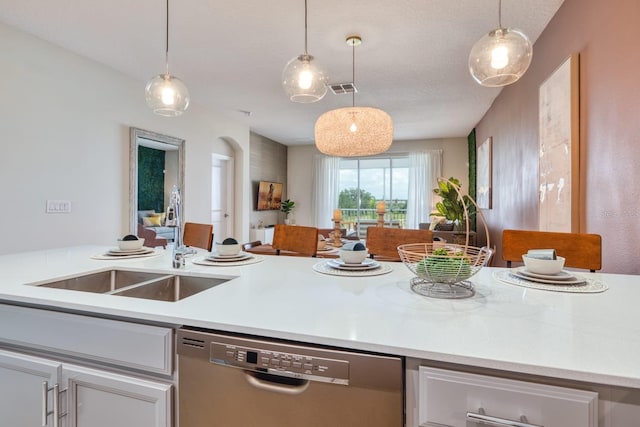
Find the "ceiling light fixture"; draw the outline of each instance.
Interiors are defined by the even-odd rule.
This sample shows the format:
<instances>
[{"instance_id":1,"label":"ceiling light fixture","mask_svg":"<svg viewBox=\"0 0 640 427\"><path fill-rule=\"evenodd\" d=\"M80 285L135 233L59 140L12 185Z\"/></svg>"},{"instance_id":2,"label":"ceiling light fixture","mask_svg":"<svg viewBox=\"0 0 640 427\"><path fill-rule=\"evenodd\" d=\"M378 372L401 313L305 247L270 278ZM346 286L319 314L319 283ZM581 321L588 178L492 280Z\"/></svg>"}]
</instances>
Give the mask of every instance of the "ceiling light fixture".
<instances>
[{"instance_id":1,"label":"ceiling light fixture","mask_svg":"<svg viewBox=\"0 0 640 427\"><path fill-rule=\"evenodd\" d=\"M393 123L391 117L385 112L376 108L355 106L355 91L352 91L352 107L342 108L328 111L320 116L315 123L315 142L318 149L323 153L328 155L344 157L365 156L378 154L387 151L392 144L393 136ZM355 47L361 44L362 40L359 36L351 36L346 39L347 44L352 47L352 81L355 87Z\"/></svg>"},{"instance_id":2,"label":"ceiling light fixture","mask_svg":"<svg viewBox=\"0 0 640 427\"><path fill-rule=\"evenodd\" d=\"M469 56L469 70L472 76L479 84L489 87L500 87L514 83L525 73L531 63L532 55L532 44L526 35L520 30L513 28L503 28L501 20L501 0L499 0L498 28L491 31L474 44Z\"/></svg>"},{"instance_id":3,"label":"ceiling light fixture","mask_svg":"<svg viewBox=\"0 0 640 427\"><path fill-rule=\"evenodd\" d=\"M183 114L188 108L190 101L189 93L184 83L178 78L169 73L168 57L169 47L169 0L166 0L166 38L165 61L166 68L165 73L154 77L147 84L145 90L145 96L147 104L155 114L168 117L174 117Z\"/></svg>"},{"instance_id":4,"label":"ceiling light fixture","mask_svg":"<svg viewBox=\"0 0 640 427\"><path fill-rule=\"evenodd\" d=\"M317 64L314 60L314 57L308 53L307 46L307 0L305 0L304 43L304 53L293 58L287 63L282 73L282 85L287 95L291 101L299 103L310 103L319 101L324 97L327 91L326 80L327 82L327 75Z\"/></svg>"}]
</instances>

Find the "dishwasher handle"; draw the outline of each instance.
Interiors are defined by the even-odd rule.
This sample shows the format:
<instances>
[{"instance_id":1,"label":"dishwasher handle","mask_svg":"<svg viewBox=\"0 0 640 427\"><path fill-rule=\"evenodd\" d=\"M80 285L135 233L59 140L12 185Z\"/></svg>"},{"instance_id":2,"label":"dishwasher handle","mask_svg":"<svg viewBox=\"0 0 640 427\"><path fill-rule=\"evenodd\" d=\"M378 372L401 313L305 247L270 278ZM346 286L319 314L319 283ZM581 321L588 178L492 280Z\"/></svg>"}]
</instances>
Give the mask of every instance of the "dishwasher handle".
<instances>
[{"instance_id":1,"label":"dishwasher handle","mask_svg":"<svg viewBox=\"0 0 640 427\"><path fill-rule=\"evenodd\" d=\"M259 373L250 371L244 371L245 378L250 385L254 387L262 390L290 395L298 395L306 391L309 386L310 380L296 379L263 373Z\"/></svg>"}]
</instances>

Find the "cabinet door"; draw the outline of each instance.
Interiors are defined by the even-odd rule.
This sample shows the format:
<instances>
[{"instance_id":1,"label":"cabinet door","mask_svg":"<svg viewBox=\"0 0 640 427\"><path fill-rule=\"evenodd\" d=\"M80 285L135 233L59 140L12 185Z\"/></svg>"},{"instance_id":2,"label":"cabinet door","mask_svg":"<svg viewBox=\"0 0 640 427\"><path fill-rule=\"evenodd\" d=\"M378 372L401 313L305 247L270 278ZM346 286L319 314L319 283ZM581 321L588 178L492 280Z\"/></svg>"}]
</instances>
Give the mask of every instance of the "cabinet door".
<instances>
[{"instance_id":1,"label":"cabinet door","mask_svg":"<svg viewBox=\"0 0 640 427\"><path fill-rule=\"evenodd\" d=\"M44 408L43 383L47 383L49 388L58 382L61 363L22 354L0 350L0 401L0 424L4 426L43 426L43 412L53 412L53 390L47 393L48 408ZM53 426L53 414L46 415L46 426Z\"/></svg>"},{"instance_id":2,"label":"cabinet door","mask_svg":"<svg viewBox=\"0 0 640 427\"><path fill-rule=\"evenodd\" d=\"M595 392L481 375L420 366L419 403L419 420L421 426L479 427L485 425L500 426L529 425L552 427L596 427L598 423L598 396ZM493 422L486 421L487 417L493 417Z\"/></svg>"},{"instance_id":3,"label":"cabinet door","mask_svg":"<svg viewBox=\"0 0 640 427\"><path fill-rule=\"evenodd\" d=\"M73 365L64 364L63 380L68 388L68 409L69 426L78 427L168 427L172 426L171 399L172 385L164 383L146 380Z\"/></svg>"}]
</instances>

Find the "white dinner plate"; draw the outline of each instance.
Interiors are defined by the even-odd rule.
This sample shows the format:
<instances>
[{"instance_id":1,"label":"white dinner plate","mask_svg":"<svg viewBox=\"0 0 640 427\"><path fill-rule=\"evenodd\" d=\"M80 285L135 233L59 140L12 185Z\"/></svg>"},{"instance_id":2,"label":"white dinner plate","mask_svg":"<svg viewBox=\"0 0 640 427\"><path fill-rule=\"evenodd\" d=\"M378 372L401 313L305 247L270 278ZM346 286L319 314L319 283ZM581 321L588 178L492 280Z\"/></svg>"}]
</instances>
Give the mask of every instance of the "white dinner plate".
<instances>
[{"instance_id":1,"label":"white dinner plate","mask_svg":"<svg viewBox=\"0 0 640 427\"><path fill-rule=\"evenodd\" d=\"M566 285L577 285L584 284L587 282L583 279L575 278L569 280L565 279L561 280L547 279L533 277L527 276L516 271L514 272L510 272L514 277L531 282L543 283L543 284Z\"/></svg>"},{"instance_id":2,"label":"white dinner plate","mask_svg":"<svg viewBox=\"0 0 640 427\"><path fill-rule=\"evenodd\" d=\"M565 270L561 270L558 274L545 274L535 273L528 270L524 266L517 269L518 273L522 275L534 278L552 280L574 280L577 278L573 274Z\"/></svg>"},{"instance_id":3,"label":"white dinner plate","mask_svg":"<svg viewBox=\"0 0 640 427\"><path fill-rule=\"evenodd\" d=\"M330 267L343 270L368 270L377 268L381 265L378 262L372 259L366 259L361 263L357 264L351 263L346 263L340 259L330 259L327 263Z\"/></svg>"},{"instance_id":4,"label":"white dinner plate","mask_svg":"<svg viewBox=\"0 0 640 427\"><path fill-rule=\"evenodd\" d=\"M236 255L221 255L213 254L205 258L206 260L220 262L231 262L242 261L253 257L250 253L241 252Z\"/></svg>"},{"instance_id":5,"label":"white dinner plate","mask_svg":"<svg viewBox=\"0 0 640 427\"><path fill-rule=\"evenodd\" d=\"M147 247L142 246L144 247L142 247L138 249L132 249L122 250L118 248L113 248L109 249L109 253L114 254L136 254L143 253L151 249Z\"/></svg>"},{"instance_id":6,"label":"white dinner plate","mask_svg":"<svg viewBox=\"0 0 640 427\"><path fill-rule=\"evenodd\" d=\"M327 253L336 251L337 249L333 247L325 247L327 248L319 249L316 251L319 253Z\"/></svg>"},{"instance_id":7,"label":"white dinner plate","mask_svg":"<svg viewBox=\"0 0 640 427\"><path fill-rule=\"evenodd\" d=\"M119 257L125 256L140 255L148 254L154 252L153 248L144 247L139 249L133 250L127 250L123 251L118 249L111 249L104 255Z\"/></svg>"}]
</instances>

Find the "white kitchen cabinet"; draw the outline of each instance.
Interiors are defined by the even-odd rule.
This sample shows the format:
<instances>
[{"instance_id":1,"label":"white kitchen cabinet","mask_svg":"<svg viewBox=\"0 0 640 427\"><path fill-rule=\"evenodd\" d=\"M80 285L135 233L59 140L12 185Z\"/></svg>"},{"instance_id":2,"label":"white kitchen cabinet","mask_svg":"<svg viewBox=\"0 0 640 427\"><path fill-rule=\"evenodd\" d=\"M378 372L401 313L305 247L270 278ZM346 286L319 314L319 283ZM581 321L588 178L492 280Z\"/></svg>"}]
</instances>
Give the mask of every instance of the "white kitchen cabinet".
<instances>
[{"instance_id":1,"label":"white kitchen cabinet","mask_svg":"<svg viewBox=\"0 0 640 427\"><path fill-rule=\"evenodd\" d=\"M63 365L62 378L67 390L68 408L68 427L168 427L172 426L171 395L172 385L166 383L146 380L126 375L121 375L99 370L72 365Z\"/></svg>"},{"instance_id":2,"label":"white kitchen cabinet","mask_svg":"<svg viewBox=\"0 0 640 427\"><path fill-rule=\"evenodd\" d=\"M43 425L44 398L43 393L43 382L52 386L58 382L62 364L58 362L0 350L0 400L0 424L7 426L39 426ZM52 415L48 415L47 420L47 425L51 425ZM51 402L53 393L49 391L47 399Z\"/></svg>"},{"instance_id":3,"label":"white kitchen cabinet","mask_svg":"<svg viewBox=\"0 0 640 427\"><path fill-rule=\"evenodd\" d=\"M92 368L88 368L51 359L31 356L16 352L0 350L0 393L3 397L0 401L0 410L3 425L12 426L36 426L45 425L42 420L46 417L46 426L56 426L54 418L57 414L59 427L171 427L171 384L147 380ZM48 389L46 402L44 397L43 386ZM56 384L58 405L54 414L56 398Z\"/></svg>"},{"instance_id":4,"label":"white kitchen cabinet","mask_svg":"<svg viewBox=\"0 0 640 427\"><path fill-rule=\"evenodd\" d=\"M33 308L0 304L0 411L0 425L5 426L102 427L171 427L173 423L173 342L174 333L172 328ZM55 423L54 408L57 397L58 424ZM44 396L43 383L48 390Z\"/></svg>"},{"instance_id":5,"label":"white kitchen cabinet","mask_svg":"<svg viewBox=\"0 0 640 427\"><path fill-rule=\"evenodd\" d=\"M598 427L598 393L582 390L541 384L530 382L421 366L419 372L418 398L417 398L419 426L424 427L432 426L473 427L484 425L505 426L521 425L525 426L564 427L570 426L591 427ZM492 418L490 423L488 417Z\"/></svg>"}]
</instances>

